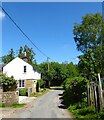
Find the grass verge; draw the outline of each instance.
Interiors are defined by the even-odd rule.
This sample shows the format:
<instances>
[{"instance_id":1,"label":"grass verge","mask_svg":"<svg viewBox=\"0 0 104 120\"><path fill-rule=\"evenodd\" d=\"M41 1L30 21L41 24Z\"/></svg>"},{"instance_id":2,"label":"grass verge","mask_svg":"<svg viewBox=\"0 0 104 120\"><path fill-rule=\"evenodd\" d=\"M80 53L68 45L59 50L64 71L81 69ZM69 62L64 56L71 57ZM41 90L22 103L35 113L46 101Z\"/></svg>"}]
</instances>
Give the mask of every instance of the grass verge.
<instances>
[{"instance_id":1,"label":"grass verge","mask_svg":"<svg viewBox=\"0 0 104 120\"><path fill-rule=\"evenodd\" d=\"M38 97L43 95L49 92L49 89L43 89L38 92L34 93L33 93L29 96L31 97Z\"/></svg>"},{"instance_id":2,"label":"grass verge","mask_svg":"<svg viewBox=\"0 0 104 120\"><path fill-rule=\"evenodd\" d=\"M4 107L2 108L6 107L19 108L23 107L27 104L11 104L13 105L4 104L0 103L0 107Z\"/></svg>"}]
</instances>

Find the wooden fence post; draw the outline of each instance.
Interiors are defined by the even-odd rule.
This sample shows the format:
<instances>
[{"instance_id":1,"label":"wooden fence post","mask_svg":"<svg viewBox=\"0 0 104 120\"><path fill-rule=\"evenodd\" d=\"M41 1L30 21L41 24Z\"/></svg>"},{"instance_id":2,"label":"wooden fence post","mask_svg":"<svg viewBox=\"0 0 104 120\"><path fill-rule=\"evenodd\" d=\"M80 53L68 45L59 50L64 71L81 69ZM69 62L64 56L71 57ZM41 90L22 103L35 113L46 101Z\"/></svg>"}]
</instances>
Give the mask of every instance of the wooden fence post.
<instances>
[{"instance_id":1,"label":"wooden fence post","mask_svg":"<svg viewBox=\"0 0 104 120\"><path fill-rule=\"evenodd\" d=\"M87 88L87 100L89 107L91 105L90 94L90 87L88 83Z\"/></svg>"},{"instance_id":2,"label":"wooden fence post","mask_svg":"<svg viewBox=\"0 0 104 120\"><path fill-rule=\"evenodd\" d=\"M97 98L96 87L96 83L94 83L94 99L95 105L95 109L97 109Z\"/></svg>"},{"instance_id":3,"label":"wooden fence post","mask_svg":"<svg viewBox=\"0 0 104 120\"><path fill-rule=\"evenodd\" d=\"M100 103L99 90L99 86L96 86L97 99L97 110L99 113L100 109Z\"/></svg>"},{"instance_id":4,"label":"wooden fence post","mask_svg":"<svg viewBox=\"0 0 104 120\"><path fill-rule=\"evenodd\" d=\"M101 101L101 108L103 109L104 108L104 104L103 95L102 85L100 75L100 73L98 73L99 85L100 99L101 97L100 103Z\"/></svg>"}]
</instances>

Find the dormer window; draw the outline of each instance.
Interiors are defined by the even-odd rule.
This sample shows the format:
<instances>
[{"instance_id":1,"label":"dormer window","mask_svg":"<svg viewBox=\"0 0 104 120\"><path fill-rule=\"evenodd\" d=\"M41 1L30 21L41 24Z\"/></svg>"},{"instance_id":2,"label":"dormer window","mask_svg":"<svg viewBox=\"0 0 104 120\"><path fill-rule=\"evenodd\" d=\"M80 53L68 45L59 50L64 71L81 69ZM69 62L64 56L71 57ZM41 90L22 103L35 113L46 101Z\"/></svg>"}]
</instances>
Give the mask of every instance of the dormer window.
<instances>
[{"instance_id":1,"label":"dormer window","mask_svg":"<svg viewBox=\"0 0 104 120\"><path fill-rule=\"evenodd\" d=\"M26 66L24 66L24 73L26 73Z\"/></svg>"}]
</instances>

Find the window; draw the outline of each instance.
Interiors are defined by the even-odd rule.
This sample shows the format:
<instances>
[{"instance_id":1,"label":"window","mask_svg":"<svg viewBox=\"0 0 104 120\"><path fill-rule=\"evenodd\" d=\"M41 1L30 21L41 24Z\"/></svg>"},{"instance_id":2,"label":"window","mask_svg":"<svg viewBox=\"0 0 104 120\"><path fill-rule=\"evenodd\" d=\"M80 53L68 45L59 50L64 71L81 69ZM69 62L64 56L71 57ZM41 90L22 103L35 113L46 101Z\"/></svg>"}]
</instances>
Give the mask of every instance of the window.
<instances>
[{"instance_id":1,"label":"window","mask_svg":"<svg viewBox=\"0 0 104 120\"><path fill-rule=\"evenodd\" d=\"M19 87L24 87L24 80L19 80Z\"/></svg>"},{"instance_id":2,"label":"window","mask_svg":"<svg viewBox=\"0 0 104 120\"><path fill-rule=\"evenodd\" d=\"M26 73L26 66L24 66L24 73Z\"/></svg>"}]
</instances>

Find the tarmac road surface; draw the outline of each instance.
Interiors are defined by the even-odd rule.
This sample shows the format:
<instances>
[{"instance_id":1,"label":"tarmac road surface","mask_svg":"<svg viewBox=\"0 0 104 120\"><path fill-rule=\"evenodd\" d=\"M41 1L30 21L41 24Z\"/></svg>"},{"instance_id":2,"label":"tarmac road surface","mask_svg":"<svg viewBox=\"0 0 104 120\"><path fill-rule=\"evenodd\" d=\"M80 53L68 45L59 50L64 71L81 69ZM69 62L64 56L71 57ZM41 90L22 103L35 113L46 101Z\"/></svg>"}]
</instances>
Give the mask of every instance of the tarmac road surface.
<instances>
[{"instance_id":1,"label":"tarmac road surface","mask_svg":"<svg viewBox=\"0 0 104 120\"><path fill-rule=\"evenodd\" d=\"M57 88L59 89L55 89L49 90L51 91L46 94L31 102L31 103L27 108L18 110L14 113L12 114L11 118L72 118L72 116L67 110L63 104L61 103L62 99L61 99L63 91L64 90Z\"/></svg>"}]
</instances>

